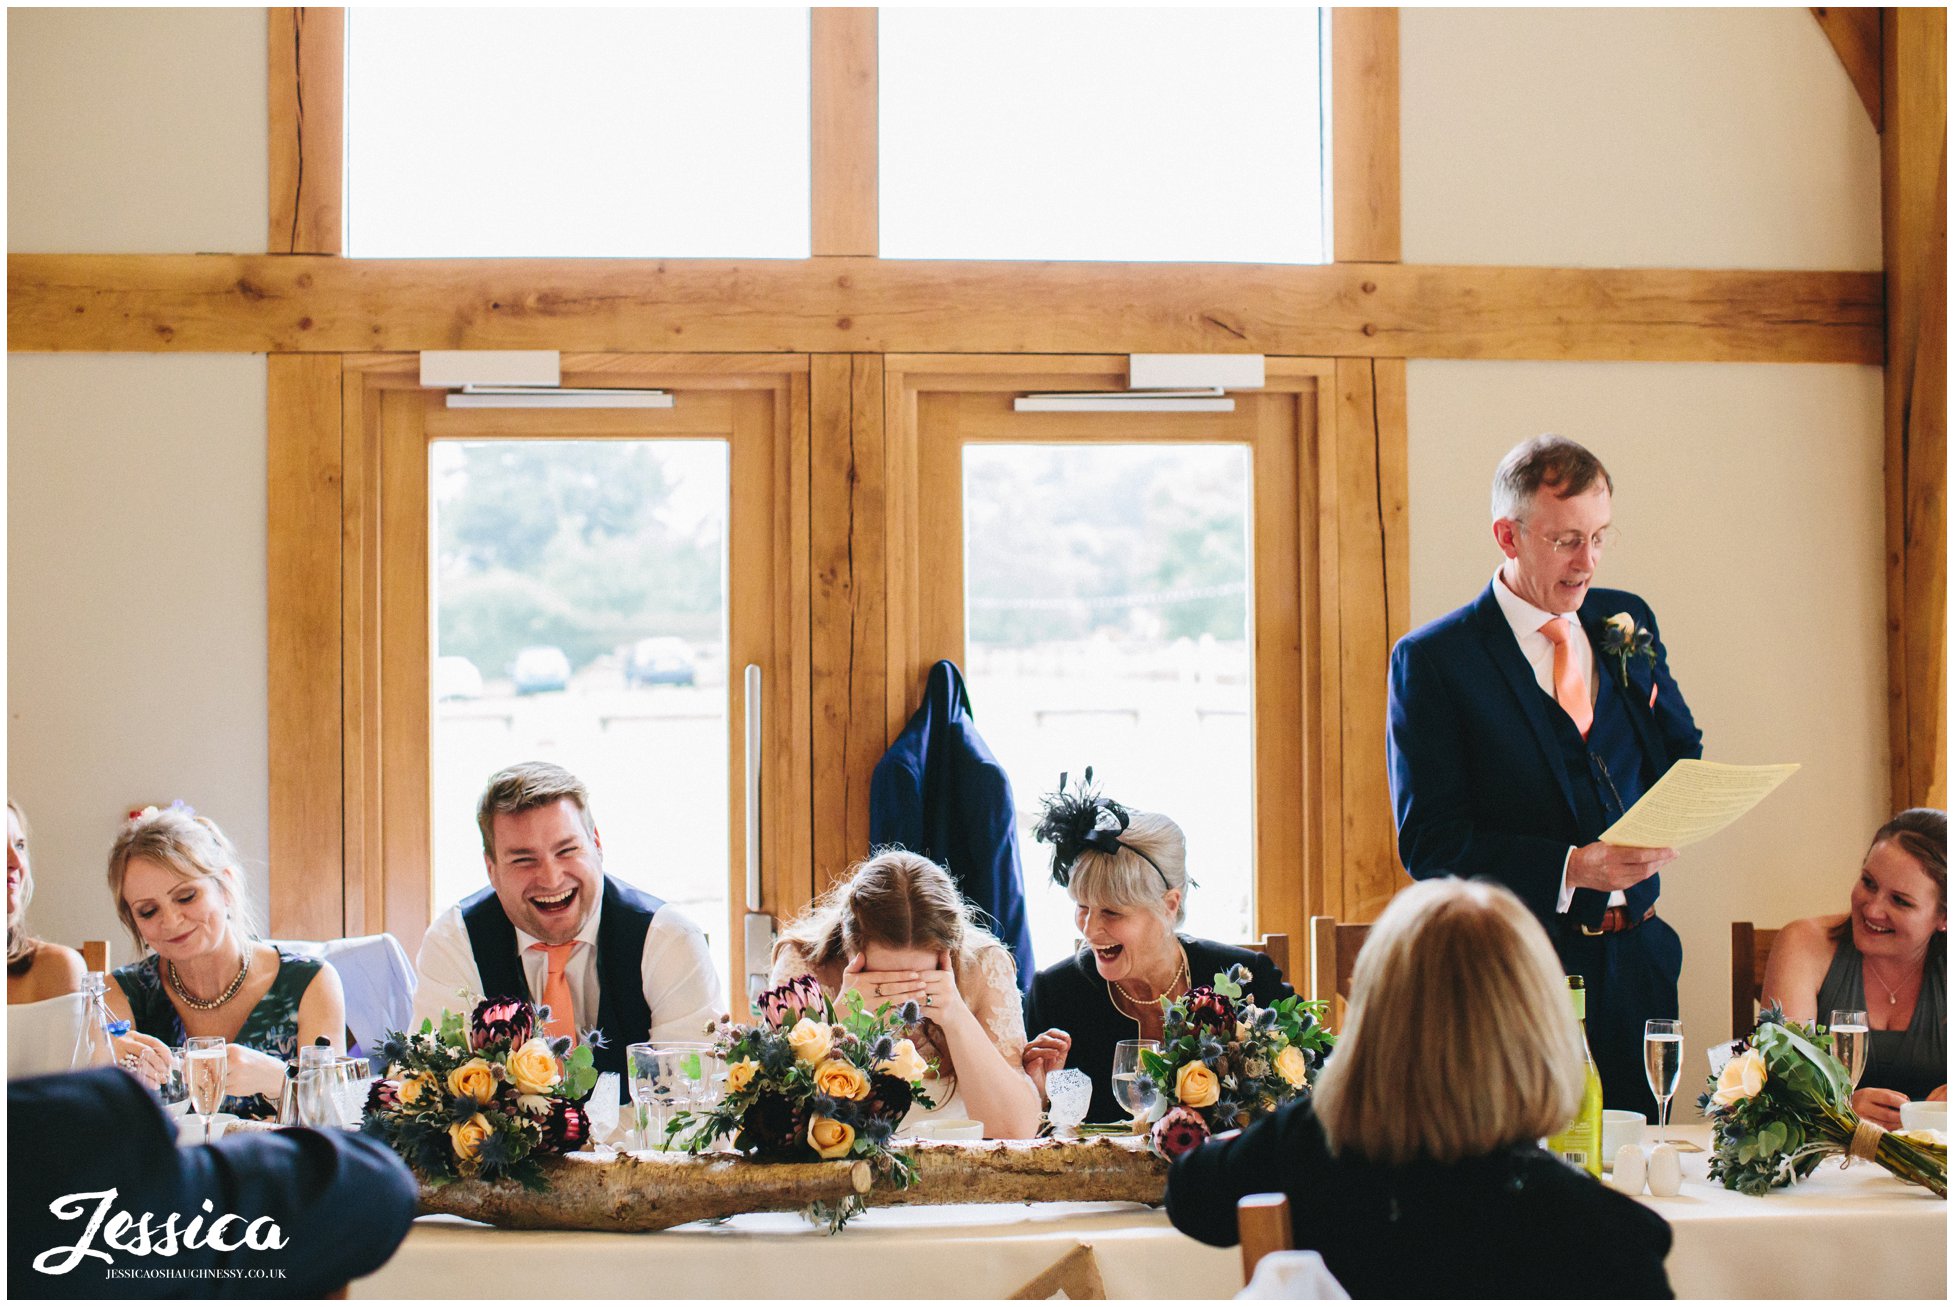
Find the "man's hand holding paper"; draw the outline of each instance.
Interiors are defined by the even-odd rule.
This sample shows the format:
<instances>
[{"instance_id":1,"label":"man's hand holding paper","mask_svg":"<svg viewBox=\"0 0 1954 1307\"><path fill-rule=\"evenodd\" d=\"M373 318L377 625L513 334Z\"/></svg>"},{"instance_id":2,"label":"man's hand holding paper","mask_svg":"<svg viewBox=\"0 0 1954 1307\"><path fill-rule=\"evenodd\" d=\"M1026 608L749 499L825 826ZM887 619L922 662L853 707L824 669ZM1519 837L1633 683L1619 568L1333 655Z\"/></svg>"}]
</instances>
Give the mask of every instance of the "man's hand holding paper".
<instances>
[{"instance_id":1,"label":"man's hand holding paper","mask_svg":"<svg viewBox=\"0 0 1954 1307\"><path fill-rule=\"evenodd\" d=\"M1799 764L1740 766L1685 758L1673 764L1659 781L1599 838L1602 844L1666 855L1664 863L1675 856L1675 850L1708 838L1741 817L1799 768Z\"/></svg>"}]
</instances>

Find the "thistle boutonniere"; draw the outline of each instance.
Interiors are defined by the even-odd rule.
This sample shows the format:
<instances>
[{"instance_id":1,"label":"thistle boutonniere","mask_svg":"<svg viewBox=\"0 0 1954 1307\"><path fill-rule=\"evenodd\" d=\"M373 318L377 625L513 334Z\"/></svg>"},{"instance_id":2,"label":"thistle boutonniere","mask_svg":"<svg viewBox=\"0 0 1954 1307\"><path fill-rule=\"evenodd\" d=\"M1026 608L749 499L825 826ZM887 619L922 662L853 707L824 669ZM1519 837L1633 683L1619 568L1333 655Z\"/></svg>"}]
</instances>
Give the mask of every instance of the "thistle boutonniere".
<instances>
[{"instance_id":1,"label":"thistle boutonniere","mask_svg":"<svg viewBox=\"0 0 1954 1307\"><path fill-rule=\"evenodd\" d=\"M1620 612L1606 619L1602 629L1601 648L1602 655L1615 659L1620 684L1625 689L1629 684L1629 665L1631 659L1644 659L1653 671L1656 661L1653 635L1647 628L1639 627L1628 612Z\"/></svg>"}]
</instances>

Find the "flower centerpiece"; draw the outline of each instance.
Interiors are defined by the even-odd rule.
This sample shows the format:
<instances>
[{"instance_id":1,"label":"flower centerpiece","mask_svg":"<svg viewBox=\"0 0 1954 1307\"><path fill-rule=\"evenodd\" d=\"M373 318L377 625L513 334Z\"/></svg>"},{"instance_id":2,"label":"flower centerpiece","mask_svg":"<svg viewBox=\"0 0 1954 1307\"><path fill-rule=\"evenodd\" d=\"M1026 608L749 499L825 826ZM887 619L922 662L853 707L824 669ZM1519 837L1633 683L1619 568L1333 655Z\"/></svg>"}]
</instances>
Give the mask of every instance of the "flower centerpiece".
<instances>
[{"instance_id":1,"label":"flower centerpiece","mask_svg":"<svg viewBox=\"0 0 1954 1307\"><path fill-rule=\"evenodd\" d=\"M546 1187L538 1157L575 1151L589 1139L591 1121L580 1104L597 1082L590 1046L536 1034L542 1019L532 1006L514 998L483 999L466 1022L453 1011L444 1012L438 1028L428 1019L415 1034L391 1033L381 1046L389 1070L370 1090L361 1128L394 1148L423 1182L437 1187L458 1179L513 1180L532 1190Z\"/></svg>"},{"instance_id":2,"label":"flower centerpiece","mask_svg":"<svg viewBox=\"0 0 1954 1307\"><path fill-rule=\"evenodd\" d=\"M729 1136L737 1150L761 1161L808 1162L851 1158L865 1160L901 1188L913 1182L915 1169L907 1157L888 1146L895 1129L913 1104L934 1107L920 1080L933 1069L902 1031L920 1019L920 1008L912 1001L895 1008L886 1002L870 1013L858 992L848 990L840 1007L824 995L815 977L807 974L760 996L758 1023L730 1023L715 1031L715 1045L727 1068L725 1096L704 1115L678 1111L666 1127L667 1138L694 1155ZM835 1230L866 1207L858 1195L839 1205L813 1204L807 1214Z\"/></svg>"},{"instance_id":3,"label":"flower centerpiece","mask_svg":"<svg viewBox=\"0 0 1954 1307\"><path fill-rule=\"evenodd\" d=\"M1922 1185L1945 1199L1946 1144L1912 1132L1889 1132L1858 1117L1851 1107L1851 1077L1830 1051L1831 1037L1817 1026L1789 1022L1775 1003L1763 1013L1754 1032L1711 1080L1698 1102L1713 1127L1709 1176L1740 1192L1759 1195L1807 1177L1825 1157L1836 1155L1873 1161L1904 1181Z\"/></svg>"},{"instance_id":4,"label":"flower centerpiece","mask_svg":"<svg viewBox=\"0 0 1954 1307\"><path fill-rule=\"evenodd\" d=\"M1321 1022L1327 1005L1292 996L1267 1007L1258 1006L1243 992L1251 974L1238 964L1178 999L1163 1000L1164 1024L1159 1050L1141 1052L1142 1065L1157 1090L1150 1113L1153 1145L1166 1157L1177 1157L1215 1133L1247 1125L1274 1110L1280 1103L1307 1093L1314 1075L1334 1043L1334 1034Z\"/></svg>"}]
</instances>

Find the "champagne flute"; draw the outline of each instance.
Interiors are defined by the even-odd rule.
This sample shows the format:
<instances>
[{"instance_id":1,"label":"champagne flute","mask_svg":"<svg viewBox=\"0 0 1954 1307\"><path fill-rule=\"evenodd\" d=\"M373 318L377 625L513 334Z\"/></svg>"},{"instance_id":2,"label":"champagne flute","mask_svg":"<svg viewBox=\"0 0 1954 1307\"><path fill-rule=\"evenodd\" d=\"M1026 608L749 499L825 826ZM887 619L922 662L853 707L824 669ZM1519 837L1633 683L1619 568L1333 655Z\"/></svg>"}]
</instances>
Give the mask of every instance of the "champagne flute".
<instances>
[{"instance_id":1,"label":"champagne flute","mask_svg":"<svg viewBox=\"0 0 1954 1307\"><path fill-rule=\"evenodd\" d=\"M1681 1020L1652 1019L1645 1021L1644 1050L1646 1079L1652 1093L1659 1101L1658 1144L1665 1142L1669 1105L1677 1086L1683 1054L1683 1029Z\"/></svg>"},{"instance_id":2,"label":"champagne flute","mask_svg":"<svg viewBox=\"0 0 1954 1307\"><path fill-rule=\"evenodd\" d=\"M184 1058L192 1110L203 1118L205 1144L211 1141L214 1114L220 1109L225 1097L228 1052L224 1038L215 1036L195 1036L186 1041Z\"/></svg>"},{"instance_id":3,"label":"champagne flute","mask_svg":"<svg viewBox=\"0 0 1954 1307\"><path fill-rule=\"evenodd\" d=\"M1141 1059L1142 1051L1158 1052L1158 1041L1131 1039L1119 1041L1115 1049L1112 1070L1112 1088L1116 1099L1137 1125L1151 1106L1156 1095L1155 1086Z\"/></svg>"},{"instance_id":4,"label":"champagne flute","mask_svg":"<svg viewBox=\"0 0 1954 1307\"><path fill-rule=\"evenodd\" d=\"M1829 1012L1828 1026L1832 1039L1831 1053L1846 1068L1853 1091L1857 1089L1865 1071L1869 1053L1870 1029L1867 1012L1861 1010L1840 1009Z\"/></svg>"}]
</instances>

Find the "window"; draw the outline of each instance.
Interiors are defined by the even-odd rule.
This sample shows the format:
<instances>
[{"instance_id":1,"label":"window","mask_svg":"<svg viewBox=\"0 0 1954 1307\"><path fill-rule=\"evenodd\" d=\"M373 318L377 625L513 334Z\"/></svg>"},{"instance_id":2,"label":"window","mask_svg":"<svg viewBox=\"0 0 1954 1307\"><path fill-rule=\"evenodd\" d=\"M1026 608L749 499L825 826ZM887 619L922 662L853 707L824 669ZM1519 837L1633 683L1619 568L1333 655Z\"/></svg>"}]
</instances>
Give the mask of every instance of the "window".
<instances>
[{"instance_id":1,"label":"window","mask_svg":"<svg viewBox=\"0 0 1954 1307\"><path fill-rule=\"evenodd\" d=\"M884 9L879 16L880 212L882 255L897 258L1325 262L1323 118L1319 69L1321 11L1314 9Z\"/></svg>"},{"instance_id":2,"label":"window","mask_svg":"<svg viewBox=\"0 0 1954 1307\"><path fill-rule=\"evenodd\" d=\"M360 257L545 256L806 257L809 252L809 22L807 9L355 9L347 19L346 253Z\"/></svg>"}]
</instances>

